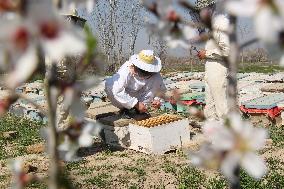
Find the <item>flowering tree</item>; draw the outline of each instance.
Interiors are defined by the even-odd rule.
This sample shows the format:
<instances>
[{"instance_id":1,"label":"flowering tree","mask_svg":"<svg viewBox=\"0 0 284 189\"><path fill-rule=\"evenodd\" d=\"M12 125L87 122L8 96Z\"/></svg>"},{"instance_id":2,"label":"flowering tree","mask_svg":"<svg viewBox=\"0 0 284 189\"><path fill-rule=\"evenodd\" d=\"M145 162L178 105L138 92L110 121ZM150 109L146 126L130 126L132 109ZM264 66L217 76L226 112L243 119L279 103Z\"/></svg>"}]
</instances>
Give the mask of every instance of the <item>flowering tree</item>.
<instances>
[{"instance_id":1,"label":"flowering tree","mask_svg":"<svg viewBox=\"0 0 284 189\"><path fill-rule=\"evenodd\" d=\"M100 133L100 126L87 123L84 119L84 107L80 100L81 92L97 84L99 79L93 78L83 81L78 81L78 77L94 59L94 49L97 43L87 28L84 32L62 19L58 12L72 9L77 6L85 7L90 11L95 2L94 0L0 0L0 68L7 73L2 79L6 88L10 90L10 94L5 99L0 101L0 115L4 114L12 103L21 97L32 103L48 116L48 129L44 132L48 143L48 151L50 158L49 189L57 189L61 187L62 170L59 165L59 159L71 160L76 159L77 148L92 145L92 136ZM224 31L230 38L230 56L222 58L229 70L228 87L230 112L225 120L217 122L208 121L204 126L203 131L209 142L201 147L200 151L191 155L192 163L209 168L217 169L221 171L231 183L231 188L239 188L239 171L242 166L253 178L261 178L266 172L265 163L254 153L263 147L267 134L265 130L252 127L249 123L242 121L237 108L237 81L236 77L239 54L240 50L249 44L258 40L262 41L272 55L281 58L280 64L284 65L283 47L284 19L284 4L282 0L220 0L221 9L229 14L230 26L228 31ZM169 47L192 48L194 44L216 38L211 34L215 29L212 25L212 20L208 9L199 9L205 5L211 5L215 1L197 1L197 5L189 0L143 0L145 7L156 16L158 23L149 25L152 30L159 33L160 37L165 39ZM43 109L24 95L16 93L15 89L37 73L45 75L45 85L48 107L47 111ZM257 39L241 44L237 41L236 30L237 16L245 16L253 18L256 31ZM58 80L58 62L67 56L71 56L77 54L83 54L71 81ZM64 96L64 104L65 110L70 112L72 118L67 129L59 130L56 120L57 99L60 95ZM20 160L16 160L11 168L15 174L14 188L22 188L31 181L38 178L28 175L23 172ZM42 56L50 61L46 64ZM187 15L195 19L188 20Z\"/></svg>"},{"instance_id":2,"label":"flowering tree","mask_svg":"<svg viewBox=\"0 0 284 189\"><path fill-rule=\"evenodd\" d=\"M50 157L49 180L49 188L56 189L62 187L63 171L59 165L60 158L64 159L68 161L76 159L76 152L79 147L86 147L92 144L93 136L99 133L100 126L84 121L84 107L80 99L81 92L99 83L98 78L90 78L84 81L78 81L78 77L94 60L94 52L96 45L96 41L88 28L85 28L85 32L71 23L65 21L58 11L65 12L77 6L91 10L95 2L94 0L83 1L61 0L23 0L19 1L9 0L0 0L0 21L1 25L0 34L0 69L8 74L0 79L4 81L4 85L10 92L8 96L0 101L0 115L3 115L8 109L10 105L20 98L23 98L38 107L48 118L48 127L44 132L48 145L47 151ZM26 96L17 93L15 89L30 79L35 74L40 74L45 76L45 94L48 106L47 111L42 108ZM67 81L58 78L58 63L65 57L72 56L78 54L82 55L77 65L77 70L72 75L72 79ZM60 130L56 120L57 99L61 95L65 97L63 102L65 110L69 112L72 118L69 123L67 129ZM20 160L15 160L12 169L15 174L15 180L13 188L22 188L34 179L39 179L34 176L27 175L23 172Z\"/></svg>"},{"instance_id":3,"label":"flowering tree","mask_svg":"<svg viewBox=\"0 0 284 189\"><path fill-rule=\"evenodd\" d=\"M283 32L284 27L283 23L284 3L280 0L270 0L266 1L258 0L222 0L218 1L210 0L168 0L166 1L144 0L143 3L146 8L156 16L158 22L150 26L164 38L168 42L168 46L172 48L180 47L190 49L196 49L195 44L202 43L210 39L216 42L217 48L221 49L214 34L215 30L211 12L212 10L206 7L215 4L217 10L227 14L229 18L229 30L221 31L228 35L230 43L230 52L228 57L223 56L222 60L228 69L228 80L229 112L226 119L219 121L206 121L202 131L208 140L201 148L199 152L189 155L193 164L208 168L220 170L226 177L230 183L230 188L240 188L239 177L241 167L245 169L251 176L257 179L261 178L266 172L266 167L264 161L254 153L264 147L267 136L266 130L252 127L249 123L242 121L237 105L237 81L236 77L239 58L241 50L248 45L257 41L263 42L269 52L276 57L281 58L280 63L283 66ZM237 16L253 17L257 38L242 44L237 40Z\"/></svg>"}]
</instances>

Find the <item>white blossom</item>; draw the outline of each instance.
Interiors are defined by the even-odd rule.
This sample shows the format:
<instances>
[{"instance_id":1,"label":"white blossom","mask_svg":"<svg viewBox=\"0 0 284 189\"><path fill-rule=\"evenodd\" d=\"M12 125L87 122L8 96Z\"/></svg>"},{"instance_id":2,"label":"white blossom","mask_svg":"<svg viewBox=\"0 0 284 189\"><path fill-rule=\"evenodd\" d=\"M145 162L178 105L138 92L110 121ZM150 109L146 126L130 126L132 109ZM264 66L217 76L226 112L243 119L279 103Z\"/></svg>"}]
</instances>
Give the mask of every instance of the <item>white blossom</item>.
<instances>
[{"instance_id":1,"label":"white blossom","mask_svg":"<svg viewBox=\"0 0 284 189\"><path fill-rule=\"evenodd\" d=\"M28 183L31 179L31 177L25 173L23 169L24 165L22 160L19 158L16 159L12 161L10 166L12 173L13 178L13 182L12 185L13 189L23 189Z\"/></svg>"},{"instance_id":2,"label":"white blossom","mask_svg":"<svg viewBox=\"0 0 284 189\"><path fill-rule=\"evenodd\" d=\"M29 79L38 66L38 56L37 51L38 47L42 47L46 56L53 62L57 62L66 56L83 53L86 49L85 40L83 32L63 21L54 9L50 1L39 0L30 2L27 6L27 13L25 17L17 17L11 20L9 19L2 19L0 24L6 27L1 27L0 32L0 40L3 44L1 51L1 57L8 57L8 61L12 65L4 67L7 69L8 75L5 82L10 88L14 88Z\"/></svg>"},{"instance_id":3,"label":"white blossom","mask_svg":"<svg viewBox=\"0 0 284 189\"><path fill-rule=\"evenodd\" d=\"M255 31L258 37L263 41L267 43L276 43L278 40L280 30L283 31L284 27L283 20L284 22L283 12L284 6L284 2L280 0L262 1L264 0L241 0L239 1L233 0L226 2L226 10L230 13L238 16L253 17L254 21Z\"/></svg>"},{"instance_id":4,"label":"white blossom","mask_svg":"<svg viewBox=\"0 0 284 189\"><path fill-rule=\"evenodd\" d=\"M228 179L232 180L236 179L233 173L236 167L240 166L246 170L251 176L257 179L261 178L266 172L266 167L264 161L260 157L256 155L256 151L262 149L265 144L265 140L267 137L267 133L265 129L260 128L256 128L247 122L243 121L242 120L239 114L230 114L227 121L210 121L206 122L203 128L203 132L206 138L210 144L210 148L206 147L211 150L201 151L198 156L200 162L205 161L205 162L209 161L207 157L214 157L212 161L220 161L220 165L219 167L222 172Z\"/></svg>"},{"instance_id":5,"label":"white blossom","mask_svg":"<svg viewBox=\"0 0 284 189\"><path fill-rule=\"evenodd\" d=\"M93 143L93 139L95 136L98 137L100 132L101 132L102 127L100 124L96 123L87 123L85 124L76 122L72 124L71 124L69 128L68 128L64 131L60 132L61 139L61 143L59 144L58 149L61 153L62 158L67 161L71 161L76 160L78 159L77 154L78 149L81 147L88 147L92 145Z\"/></svg>"},{"instance_id":6,"label":"white blossom","mask_svg":"<svg viewBox=\"0 0 284 189\"><path fill-rule=\"evenodd\" d=\"M225 7L228 13L239 16L252 17L254 22L254 26L257 37L263 42L271 55L276 58L284 57L283 39L284 27L284 1L280 0L271 0L267 1L259 0L242 0L238 1L234 0L229 0L231 1L227 1ZM278 49L275 52L275 48L280 49L280 53Z\"/></svg>"},{"instance_id":7,"label":"white blossom","mask_svg":"<svg viewBox=\"0 0 284 189\"><path fill-rule=\"evenodd\" d=\"M70 111L71 116L78 120L82 121L84 119L85 113L84 113L86 108L81 98L81 94L83 90L84 91L92 87L93 87L101 82L101 79L97 77L91 77L84 80L79 82L79 81L63 89L63 95L64 97L63 106L65 110L66 111Z\"/></svg>"},{"instance_id":8,"label":"white blossom","mask_svg":"<svg viewBox=\"0 0 284 189\"><path fill-rule=\"evenodd\" d=\"M28 79L33 74L37 67L38 63L38 58L37 56L35 47L31 46L18 60L13 70L7 75L6 79L6 83L7 87L14 89L15 88L19 85L21 84Z\"/></svg>"},{"instance_id":9,"label":"white blossom","mask_svg":"<svg viewBox=\"0 0 284 189\"><path fill-rule=\"evenodd\" d=\"M211 145L207 143L206 143L202 145L200 149L197 153L191 153L189 154L190 156L191 163L196 166L203 167L205 167L209 169L215 170L219 168L221 164L222 160L222 154L214 149L213 149Z\"/></svg>"},{"instance_id":10,"label":"white blossom","mask_svg":"<svg viewBox=\"0 0 284 189\"><path fill-rule=\"evenodd\" d=\"M65 111L70 111L70 114L78 120L82 120L84 119L84 115L85 107L80 97L81 93L81 92L74 89L74 87L70 86L71 87L67 87L64 91L64 99L63 103Z\"/></svg>"},{"instance_id":11,"label":"white blossom","mask_svg":"<svg viewBox=\"0 0 284 189\"><path fill-rule=\"evenodd\" d=\"M189 49L190 47L190 45L183 40L181 39L176 39L170 36L166 37L165 36L165 40L166 42L168 47L172 49L179 48Z\"/></svg>"}]
</instances>

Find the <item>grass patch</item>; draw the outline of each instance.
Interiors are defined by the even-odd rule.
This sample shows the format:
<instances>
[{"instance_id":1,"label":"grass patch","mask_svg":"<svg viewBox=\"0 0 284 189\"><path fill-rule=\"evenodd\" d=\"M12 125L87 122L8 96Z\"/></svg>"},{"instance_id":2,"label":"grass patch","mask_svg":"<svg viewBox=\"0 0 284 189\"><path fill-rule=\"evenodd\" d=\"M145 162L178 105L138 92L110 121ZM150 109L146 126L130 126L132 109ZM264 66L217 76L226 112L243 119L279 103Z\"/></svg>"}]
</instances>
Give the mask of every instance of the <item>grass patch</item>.
<instances>
[{"instance_id":1,"label":"grass patch","mask_svg":"<svg viewBox=\"0 0 284 189\"><path fill-rule=\"evenodd\" d=\"M114 169L118 166L114 165L108 164L110 165L106 164L102 164L104 165L99 165L92 168L97 171L103 170L107 170Z\"/></svg>"},{"instance_id":2,"label":"grass patch","mask_svg":"<svg viewBox=\"0 0 284 189\"><path fill-rule=\"evenodd\" d=\"M108 147L106 149L101 152L101 156L106 157L113 156L114 154L112 150Z\"/></svg>"},{"instance_id":3,"label":"grass patch","mask_svg":"<svg viewBox=\"0 0 284 189\"><path fill-rule=\"evenodd\" d=\"M30 80L28 81L31 82L32 82L40 80L40 82L43 82L44 78L45 80L45 75L43 74L34 74Z\"/></svg>"},{"instance_id":4,"label":"grass patch","mask_svg":"<svg viewBox=\"0 0 284 189\"><path fill-rule=\"evenodd\" d=\"M281 161L277 159L272 158L268 158L267 161L267 162L269 169L268 173L260 180L256 180L250 177L247 173L242 170L241 173L241 188L245 189L249 189L253 188L258 189L264 189L262 188L273 189L284 188L284 162Z\"/></svg>"},{"instance_id":5,"label":"grass patch","mask_svg":"<svg viewBox=\"0 0 284 189\"><path fill-rule=\"evenodd\" d=\"M277 72L284 71L284 68L276 64L263 63L255 62L253 63L245 62L243 63L239 63L238 70L239 73L248 73L252 72L263 73L273 73ZM204 72L205 70L205 62L203 63L196 63L191 65L187 63L181 63L177 64L165 65L164 66L161 72L164 74L164 73L175 72L187 71L192 72Z\"/></svg>"},{"instance_id":6,"label":"grass patch","mask_svg":"<svg viewBox=\"0 0 284 189\"><path fill-rule=\"evenodd\" d=\"M240 176L241 188L244 189L250 189L255 188L253 189L258 189L262 188L262 185L260 180L256 180L254 179L245 172L246 171L241 170Z\"/></svg>"},{"instance_id":7,"label":"grass patch","mask_svg":"<svg viewBox=\"0 0 284 189\"><path fill-rule=\"evenodd\" d=\"M279 127L278 127L274 125L273 125L269 127L269 135L273 142L273 146L278 147L283 147L284 145L284 128L283 126Z\"/></svg>"},{"instance_id":8,"label":"grass patch","mask_svg":"<svg viewBox=\"0 0 284 189\"><path fill-rule=\"evenodd\" d=\"M145 165L146 165L150 162L145 158L141 158L137 159L137 164L142 166Z\"/></svg>"},{"instance_id":9,"label":"grass patch","mask_svg":"<svg viewBox=\"0 0 284 189\"><path fill-rule=\"evenodd\" d=\"M123 168L127 171L134 172L135 173L140 177L142 177L146 175L146 173L144 169L140 167L126 166Z\"/></svg>"},{"instance_id":10,"label":"grass patch","mask_svg":"<svg viewBox=\"0 0 284 189\"><path fill-rule=\"evenodd\" d=\"M108 174L104 173L101 173L96 176L92 178L86 180L86 182L96 186L100 188L107 188L109 186L110 182L110 180L108 180L112 177Z\"/></svg>"},{"instance_id":11,"label":"grass patch","mask_svg":"<svg viewBox=\"0 0 284 189\"><path fill-rule=\"evenodd\" d=\"M204 174L199 170L193 167L188 166L186 167L181 169L181 170L178 174L178 188L181 189L193 189L200 188L200 185L202 185L202 183L205 183L206 179Z\"/></svg>"},{"instance_id":12,"label":"grass patch","mask_svg":"<svg viewBox=\"0 0 284 189\"><path fill-rule=\"evenodd\" d=\"M255 72L260 73L273 73L277 72L284 71L284 68L278 65L263 63L264 64L256 63L244 63L239 65L239 68L238 72L243 73Z\"/></svg>"},{"instance_id":13,"label":"grass patch","mask_svg":"<svg viewBox=\"0 0 284 189\"><path fill-rule=\"evenodd\" d=\"M66 168L68 171L77 170L81 168L85 165L86 162L87 164L87 161L83 159L83 160L71 162L67 162L66 164Z\"/></svg>"},{"instance_id":14,"label":"grass patch","mask_svg":"<svg viewBox=\"0 0 284 189\"><path fill-rule=\"evenodd\" d=\"M84 169L78 170L77 175L85 175L92 174L94 170L93 168L88 168Z\"/></svg>"},{"instance_id":15,"label":"grass patch","mask_svg":"<svg viewBox=\"0 0 284 189\"><path fill-rule=\"evenodd\" d=\"M167 173L169 173L176 174L177 170L175 165L170 163L171 162L167 161L163 164L162 169Z\"/></svg>"},{"instance_id":16,"label":"grass patch","mask_svg":"<svg viewBox=\"0 0 284 189\"><path fill-rule=\"evenodd\" d=\"M2 182L8 178L10 176L6 175L0 175L0 182Z\"/></svg>"},{"instance_id":17,"label":"grass patch","mask_svg":"<svg viewBox=\"0 0 284 189\"><path fill-rule=\"evenodd\" d=\"M119 153L119 155L117 156L122 157L128 157L128 154L124 152L125 153Z\"/></svg>"},{"instance_id":18,"label":"grass patch","mask_svg":"<svg viewBox=\"0 0 284 189\"><path fill-rule=\"evenodd\" d=\"M42 189L48 189L48 186L44 183L36 181L33 181L35 182L31 182L28 186L27 184L27 188L31 188Z\"/></svg>"},{"instance_id":19,"label":"grass patch","mask_svg":"<svg viewBox=\"0 0 284 189\"><path fill-rule=\"evenodd\" d=\"M205 64L203 63L197 63L199 64L194 64L190 65L186 64L180 64L172 65L168 66L164 65L162 70L161 73L178 72L182 71L199 72L204 72L205 70Z\"/></svg>"},{"instance_id":20,"label":"grass patch","mask_svg":"<svg viewBox=\"0 0 284 189\"><path fill-rule=\"evenodd\" d=\"M151 158L147 156L141 157L136 160L133 159L135 166L124 166L123 169L128 172L120 177L116 178L116 181L112 181L111 173L121 168L122 165L112 164L108 161L95 167L87 167L87 160L66 163L66 170L70 171L76 175L81 175L86 179L79 182L75 188L87 188L90 186L97 188L111 188L115 182L119 181L119 183L126 185L130 188L139 188L147 178L146 166L150 166ZM7 115L0 119L0 133L10 131L16 131L17 135L14 137L6 139L2 138L0 140L0 159L6 159L9 155L5 149L6 146L12 144L15 149L13 156L21 155L25 153L25 146L43 141L40 137L39 131L44 125L40 123L22 118ZM228 188L228 182L221 176L208 179L203 172L196 168L183 165L174 164L171 160L169 155L164 155L163 164L153 167L157 173L162 169L164 172L173 174L176 178L177 182L175 187L181 189L201 188L216 189L223 189ZM252 188L261 189L265 188L272 189L284 188L284 162L274 158L268 158L267 163L269 167L268 173L260 180L253 180L248 174L241 170L241 187L245 189L250 189ZM284 142L284 127L271 126L269 128L270 137L273 141L273 146L279 148L283 148ZM106 149L98 156L107 159L112 159L115 157L126 157L131 158L126 152L116 154L109 149ZM35 182L30 184L28 188L47 188L44 184ZM0 178L0 182L6 183L6 181L10 180L10 176L2 175ZM184 155L181 151L176 154L177 157L183 157ZM92 176L94 171L98 171L101 172L94 177ZM163 185L158 185L159 183L154 188L164 188ZM134 184L138 180L139 185ZM133 178L137 180L132 182ZM129 174L130 172L134 174Z\"/></svg>"},{"instance_id":21,"label":"grass patch","mask_svg":"<svg viewBox=\"0 0 284 189\"><path fill-rule=\"evenodd\" d=\"M6 138L2 137L1 136L0 143L0 159L12 158L18 156L26 154L25 149L25 147L34 144L41 142L42 140L40 136L40 129L46 126L42 123L23 118L24 117L18 117L11 115L8 114L1 118L0 119L0 133L11 131L15 131L16 132L15 136ZM11 152L9 152L4 149L9 145L13 148L8 150Z\"/></svg>"},{"instance_id":22,"label":"grass patch","mask_svg":"<svg viewBox=\"0 0 284 189\"><path fill-rule=\"evenodd\" d=\"M212 178L207 181L207 187L205 188L210 189L226 189L227 187L227 181L223 178Z\"/></svg>"}]
</instances>

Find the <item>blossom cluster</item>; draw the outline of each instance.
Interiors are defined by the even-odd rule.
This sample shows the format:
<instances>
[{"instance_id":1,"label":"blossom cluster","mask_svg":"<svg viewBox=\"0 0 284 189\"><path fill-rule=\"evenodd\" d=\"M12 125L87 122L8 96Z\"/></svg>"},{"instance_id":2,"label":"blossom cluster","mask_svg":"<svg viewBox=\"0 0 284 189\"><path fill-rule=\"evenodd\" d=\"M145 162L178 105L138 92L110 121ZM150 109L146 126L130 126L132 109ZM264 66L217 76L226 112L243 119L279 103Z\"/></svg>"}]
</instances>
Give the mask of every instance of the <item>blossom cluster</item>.
<instances>
[{"instance_id":1,"label":"blossom cluster","mask_svg":"<svg viewBox=\"0 0 284 189\"><path fill-rule=\"evenodd\" d=\"M260 41L263 42L270 54L271 55L276 58L280 58L280 65L284 65L284 2L281 0L242 0L238 1L234 0L226 1L225 9L228 13L236 16L245 17L249 17L253 19L254 23L255 32Z\"/></svg>"},{"instance_id":2,"label":"blossom cluster","mask_svg":"<svg viewBox=\"0 0 284 189\"><path fill-rule=\"evenodd\" d=\"M181 48L190 49L194 44L208 40L212 36L203 32L215 30L212 26L212 11L219 13L240 17L248 17L253 19L254 29L257 39L264 44L270 55L275 59L280 59L280 65L284 65L284 44L283 40L284 26L284 2L280 0L201 0L169 0L165 1L149 0L141 0L147 9L157 18L158 22L149 24L151 30L159 34L166 41L169 48Z\"/></svg>"},{"instance_id":3,"label":"blossom cluster","mask_svg":"<svg viewBox=\"0 0 284 189\"><path fill-rule=\"evenodd\" d=\"M9 94L0 100L0 116L6 113L11 105L22 96L17 92L17 88L26 82L36 74L39 74L45 78L46 92L45 96L47 99L48 111L52 113L48 117L49 126L55 129L46 129L45 136L48 143L51 135L58 137L59 144L55 149L63 154L62 159L69 161L76 159L77 150L81 147L91 146L93 143L93 137L98 136L101 131L101 126L96 123L87 122L84 118L85 106L81 99L82 92L87 89L96 85L100 82L96 76L82 81L78 81L78 77L88 64L94 62L94 50L96 45L96 41L87 27L83 30L65 18L76 16L74 13L75 8L85 9L89 12L93 10L96 0L30 0L26 1L14 0L0 0L0 71L6 73L1 80L4 88L8 90ZM81 56L76 63L78 70L73 70L72 77L67 80L58 77L58 68L60 63L67 57L79 56ZM11 165L15 178L14 188L22 188L28 184L32 179L23 171L21 162L17 160ZM63 109L71 115L66 129L59 129L56 117L51 115L57 110L57 103L60 95L63 99ZM53 148L55 146L48 146L48 152ZM56 134L51 132L55 130Z\"/></svg>"},{"instance_id":4,"label":"blossom cluster","mask_svg":"<svg viewBox=\"0 0 284 189\"><path fill-rule=\"evenodd\" d=\"M195 165L211 169L220 170L232 182L237 179L234 173L236 168L241 167L245 169L253 178L260 179L266 172L266 167L264 161L260 157L256 155L256 152L264 148L266 139L268 135L267 131L262 128L254 128L249 122L243 121L240 115L236 113L230 113L225 121L206 121L202 129L204 136L207 140L206 142L197 153L190 154L191 161Z\"/></svg>"},{"instance_id":5,"label":"blossom cluster","mask_svg":"<svg viewBox=\"0 0 284 189\"><path fill-rule=\"evenodd\" d=\"M180 48L192 49L198 51L194 44L209 40L215 43L219 46L219 50L222 50L222 44L218 43L217 31L227 37L223 37L229 40L229 35L237 31L232 31L234 27L234 19L240 17L250 17L253 21L257 40L251 40L262 42L272 56L280 59L280 65L284 65L283 41L284 27L284 2L281 0L168 0L164 1L152 0L142 0L144 5L156 18L158 22L154 24L150 24L150 28L165 40L170 48ZM207 121L203 128L203 132L207 141L201 148L199 152L190 154L191 162L196 165L219 170L233 183L237 180L239 175L235 175L237 169L242 167L253 177L257 179L261 178L266 172L266 167L264 161L257 155L257 151L263 148L265 144L265 139L268 137L265 129L256 128L247 122L242 120L240 115L231 112L225 120L221 121ZM229 18L226 27L216 28L214 23L220 15L226 14ZM229 63L230 60L224 58L228 54L224 55L223 59ZM237 50L245 45L238 44ZM192 111L193 114L197 114L196 111ZM237 40L233 42L239 43Z\"/></svg>"}]
</instances>

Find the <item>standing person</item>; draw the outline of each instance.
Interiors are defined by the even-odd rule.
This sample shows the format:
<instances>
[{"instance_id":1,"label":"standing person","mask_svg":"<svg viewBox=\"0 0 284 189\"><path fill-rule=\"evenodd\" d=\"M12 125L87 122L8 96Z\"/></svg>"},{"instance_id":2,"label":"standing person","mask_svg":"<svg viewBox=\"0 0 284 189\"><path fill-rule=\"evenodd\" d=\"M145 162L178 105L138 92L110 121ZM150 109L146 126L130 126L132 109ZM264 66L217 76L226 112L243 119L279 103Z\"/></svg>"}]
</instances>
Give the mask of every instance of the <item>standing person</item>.
<instances>
[{"instance_id":1,"label":"standing person","mask_svg":"<svg viewBox=\"0 0 284 189\"><path fill-rule=\"evenodd\" d=\"M224 65L223 57L227 57L229 54L229 36L224 32L228 31L229 23L229 18L222 14L212 16L212 20L213 34L214 39L211 39L207 41L205 46L205 50L201 50L198 55L200 59L206 59L205 70L205 99L206 105L204 111L205 117L210 120L219 120L223 118L228 112L228 100L227 87L228 83L227 79L228 75L228 68Z\"/></svg>"},{"instance_id":2,"label":"standing person","mask_svg":"<svg viewBox=\"0 0 284 189\"><path fill-rule=\"evenodd\" d=\"M159 108L161 104L161 96L166 93L166 88L163 82L163 80L159 72L162 68L161 61L158 57L154 56L153 50L143 50L138 54L131 56L129 60L123 64L116 74L106 80L105 86L105 90L108 97L114 106L118 107L123 115L127 118L142 119L148 117L147 111L147 107L152 106L155 108Z\"/></svg>"}]
</instances>

